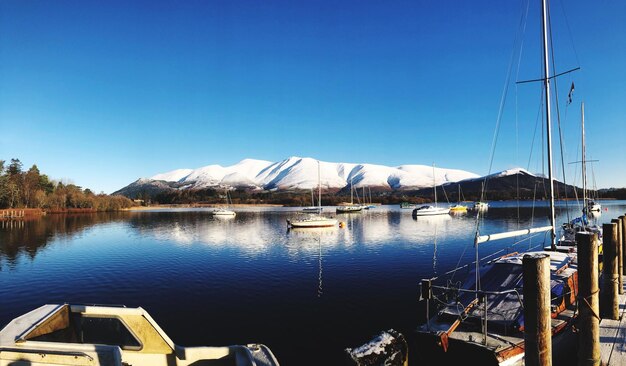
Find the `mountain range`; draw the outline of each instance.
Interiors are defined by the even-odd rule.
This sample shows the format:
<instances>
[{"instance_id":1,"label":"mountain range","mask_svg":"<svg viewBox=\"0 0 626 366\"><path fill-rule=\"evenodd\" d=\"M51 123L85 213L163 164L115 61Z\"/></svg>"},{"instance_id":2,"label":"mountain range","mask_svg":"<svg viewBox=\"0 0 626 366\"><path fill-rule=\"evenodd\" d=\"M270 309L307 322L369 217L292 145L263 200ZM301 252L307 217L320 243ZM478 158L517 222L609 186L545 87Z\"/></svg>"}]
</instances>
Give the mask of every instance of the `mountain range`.
<instances>
[{"instance_id":1,"label":"mountain range","mask_svg":"<svg viewBox=\"0 0 626 366\"><path fill-rule=\"evenodd\" d=\"M372 164L340 163L325 162L310 158L290 157L277 163L263 160L245 159L231 166L210 165L195 169L179 169L164 173L157 174L149 178L142 178L113 193L135 198L141 193L150 195L169 190L196 190L209 188L222 189L241 189L263 191L309 190L318 187L318 165L321 185L324 190L338 190L352 186L356 188L369 187L373 189L394 191L401 190L414 190L463 180L480 178L478 174L456 169L447 169L424 165L403 165L395 167Z\"/></svg>"}]
</instances>

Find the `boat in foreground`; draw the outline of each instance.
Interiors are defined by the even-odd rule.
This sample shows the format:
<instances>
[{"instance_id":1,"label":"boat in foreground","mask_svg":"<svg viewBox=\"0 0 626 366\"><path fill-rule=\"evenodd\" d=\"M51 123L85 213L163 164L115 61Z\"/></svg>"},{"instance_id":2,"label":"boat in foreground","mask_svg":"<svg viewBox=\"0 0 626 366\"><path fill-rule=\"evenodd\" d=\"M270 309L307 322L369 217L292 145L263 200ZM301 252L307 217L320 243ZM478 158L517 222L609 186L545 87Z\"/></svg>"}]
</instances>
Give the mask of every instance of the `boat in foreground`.
<instances>
[{"instance_id":1,"label":"boat in foreground","mask_svg":"<svg viewBox=\"0 0 626 366\"><path fill-rule=\"evenodd\" d=\"M47 304L14 319L0 331L0 365L28 365L32 366L55 365L159 366L208 365L253 366L274 366L280 365L269 348L261 344L256 344L210 347L184 347L175 344L144 309L108 306L96 306L60 304Z\"/></svg>"},{"instance_id":2,"label":"boat in foreground","mask_svg":"<svg viewBox=\"0 0 626 366\"><path fill-rule=\"evenodd\" d=\"M476 270L470 273L463 284L456 288L449 286L433 286L433 296L444 303L438 313L418 329L418 342L422 347L420 351L423 357L444 361L465 360L470 357L476 360L480 359L480 364L509 365L522 364L524 355L523 282L522 259L525 254L546 254L550 256L550 265L552 296L552 327L554 350L563 349L562 345L572 342L575 336L571 329L576 316L577 276L577 263L575 253L571 254L552 251L541 251L529 253L515 253L501 257L485 264L478 269L480 289L476 290ZM437 290L444 290L436 295Z\"/></svg>"}]
</instances>

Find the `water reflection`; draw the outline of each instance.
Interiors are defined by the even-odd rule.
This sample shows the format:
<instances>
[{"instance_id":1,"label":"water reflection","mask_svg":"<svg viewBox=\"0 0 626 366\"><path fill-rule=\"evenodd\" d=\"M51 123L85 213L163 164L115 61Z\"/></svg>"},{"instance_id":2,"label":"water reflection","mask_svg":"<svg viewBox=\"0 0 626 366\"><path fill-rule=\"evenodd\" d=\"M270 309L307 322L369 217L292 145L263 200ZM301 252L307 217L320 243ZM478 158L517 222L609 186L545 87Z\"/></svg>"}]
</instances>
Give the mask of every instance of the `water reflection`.
<instances>
[{"instance_id":1,"label":"water reflection","mask_svg":"<svg viewBox=\"0 0 626 366\"><path fill-rule=\"evenodd\" d=\"M110 224L123 221L129 216L125 213L94 213L92 214L64 214L48 215L42 218L32 220L20 221L9 220L0 222L0 270L2 266L2 259L8 261L10 267L14 266L19 257L24 254L33 260L39 252L44 250L51 240L63 240L68 241L79 235L88 229L98 225Z\"/></svg>"},{"instance_id":2,"label":"water reflection","mask_svg":"<svg viewBox=\"0 0 626 366\"><path fill-rule=\"evenodd\" d=\"M473 241L477 224L475 213L452 216L448 215L411 217L410 212L389 206L355 215L346 215L339 218L345 223L345 228L286 230L285 220L292 217L297 213L286 210L250 209L239 213L236 217L220 217L211 215L209 210L182 210L64 215L50 215L34 221L0 221L0 259L5 259L9 264L14 263L21 254L25 254L32 259L53 240L69 242L91 228L103 225L123 225L129 228L130 234L138 238L182 245L202 244L217 248L235 248L250 255L265 253L274 245L284 245L292 256L297 256L305 252L317 251L319 247L328 249L348 248L360 245L376 251L390 245L427 246L431 248L432 258L436 269L437 245L452 240ZM518 208L514 202L503 203L495 202L489 211L484 212L478 228L481 233L500 232L548 224L548 208L543 205L532 205L525 203ZM609 211L604 214L596 213L588 215L592 223L599 224L623 214L623 202L613 201L603 204ZM558 222L563 222L578 215L579 209L571 203L567 211L562 204L557 211ZM310 235L313 241L305 240Z\"/></svg>"}]
</instances>

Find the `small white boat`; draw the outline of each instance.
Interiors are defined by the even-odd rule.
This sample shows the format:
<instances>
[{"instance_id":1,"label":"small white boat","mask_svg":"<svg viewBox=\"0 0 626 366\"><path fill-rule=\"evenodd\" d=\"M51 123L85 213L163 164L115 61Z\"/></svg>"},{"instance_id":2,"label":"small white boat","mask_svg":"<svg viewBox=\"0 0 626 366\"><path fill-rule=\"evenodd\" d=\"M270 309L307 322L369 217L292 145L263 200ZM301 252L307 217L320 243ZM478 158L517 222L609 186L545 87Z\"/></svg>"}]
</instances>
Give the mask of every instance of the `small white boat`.
<instances>
[{"instance_id":1,"label":"small white boat","mask_svg":"<svg viewBox=\"0 0 626 366\"><path fill-rule=\"evenodd\" d=\"M348 205L344 206L339 206L336 208L336 212L339 213L348 213L359 212L363 210L363 206L359 205Z\"/></svg>"},{"instance_id":2,"label":"small white boat","mask_svg":"<svg viewBox=\"0 0 626 366\"><path fill-rule=\"evenodd\" d=\"M476 201L478 202L474 202L473 206L473 210L487 210L488 208L489 207L487 202Z\"/></svg>"},{"instance_id":3,"label":"small white boat","mask_svg":"<svg viewBox=\"0 0 626 366\"><path fill-rule=\"evenodd\" d=\"M217 365L250 366L256 365L275 366L280 365L268 347L261 344L256 344L208 347L185 347L176 345L146 311L140 307L136 308L58 304L49 304L40 307L14 319L0 331L0 365L30 365L34 366L55 365L79 365L114 366L131 365L138 366L201 365Z\"/></svg>"},{"instance_id":4,"label":"small white boat","mask_svg":"<svg viewBox=\"0 0 626 366\"><path fill-rule=\"evenodd\" d=\"M309 228L330 227L338 225L338 220L333 218L321 216L322 215L311 215L307 217L299 219L291 220L287 220L287 223L290 228Z\"/></svg>"},{"instance_id":5,"label":"small white boat","mask_svg":"<svg viewBox=\"0 0 626 366\"><path fill-rule=\"evenodd\" d=\"M601 204L598 203L592 200L589 200L587 204L587 211L590 212L600 212L601 210Z\"/></svg>"},{"instance_id":6,"label":"small white boat","mask_svg":"<svg viewBox=\"0 0 626 366\"><path fill-rule=\"evenodd\" d=\"M231 210L221 208L213 211L212 210L212 215L216 216L225 217L235 217L237 213Z\"/></svg>"},{"instance_id":7,"label":"small white boat","mask_svg":"<svg viewBox=\"0 0 626 366\"><path fill-rule=\"evenodd\" d=\"M449 208L442 208L434 206L428 205L424 205L413 210L412 214L414 215L412 216L425 216L442 215L449 214L450 210Z\"/></svg>"}]
</instances>

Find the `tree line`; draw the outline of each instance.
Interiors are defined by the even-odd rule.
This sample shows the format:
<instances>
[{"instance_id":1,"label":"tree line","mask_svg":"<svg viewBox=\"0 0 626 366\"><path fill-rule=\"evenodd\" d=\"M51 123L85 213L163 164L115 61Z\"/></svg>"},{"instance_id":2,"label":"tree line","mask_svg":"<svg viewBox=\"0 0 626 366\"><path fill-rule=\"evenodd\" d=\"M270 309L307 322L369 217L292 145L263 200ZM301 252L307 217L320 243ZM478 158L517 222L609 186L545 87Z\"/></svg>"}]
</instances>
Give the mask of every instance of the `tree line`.
<instances>
[{"instance_id":1,"label":"tree line","mask_svg":"<svg viewBox=\"0 0 626 366\"><path fill-rule=\"evenodd\" d=\"M101 193L97 194L88 189L84 189L74 184L65 184L59 181L51 180L46 174L42 174L35 164L24 172L22 162L18 159L11 159L9 165L5 160L0 160L0 208L40 208L46 210L89 209L99 211L108 211L117 210L133 206L133 202L128 198L116 195L112 196Z\"/></svg>"}]
</instances>

